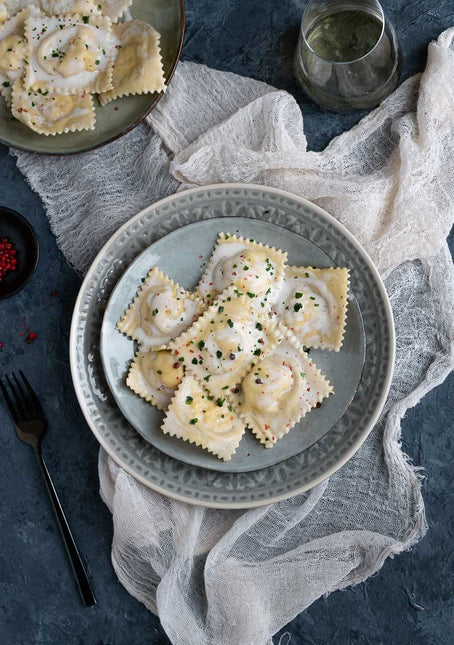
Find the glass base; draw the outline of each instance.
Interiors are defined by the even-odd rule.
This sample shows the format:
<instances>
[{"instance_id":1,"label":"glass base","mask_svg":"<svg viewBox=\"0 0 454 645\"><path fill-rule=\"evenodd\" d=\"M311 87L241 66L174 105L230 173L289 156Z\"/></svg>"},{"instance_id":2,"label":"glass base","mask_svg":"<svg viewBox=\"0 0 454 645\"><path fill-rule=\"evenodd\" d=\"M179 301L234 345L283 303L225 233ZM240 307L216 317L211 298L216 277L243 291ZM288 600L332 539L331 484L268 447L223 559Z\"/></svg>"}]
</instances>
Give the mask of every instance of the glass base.
<instances>
[{"instance_id":1,"label":"glass base","mask_svg":"<svg viewBox=\"0 0 454 645\"><path fill-rule=\"evenodd\" d=\"M397 55L396 64L392 73L386 82L374 91L364 95L346 97L336 94L329 93L310 81L304 73L297 49L297 53L295 59L295 74L306 95L314 102L320 106L334 112L343 113L351 112L375 108L390 94L391 94L398 84L402 63L400 52Z\"/></svg>"}]
</instances>

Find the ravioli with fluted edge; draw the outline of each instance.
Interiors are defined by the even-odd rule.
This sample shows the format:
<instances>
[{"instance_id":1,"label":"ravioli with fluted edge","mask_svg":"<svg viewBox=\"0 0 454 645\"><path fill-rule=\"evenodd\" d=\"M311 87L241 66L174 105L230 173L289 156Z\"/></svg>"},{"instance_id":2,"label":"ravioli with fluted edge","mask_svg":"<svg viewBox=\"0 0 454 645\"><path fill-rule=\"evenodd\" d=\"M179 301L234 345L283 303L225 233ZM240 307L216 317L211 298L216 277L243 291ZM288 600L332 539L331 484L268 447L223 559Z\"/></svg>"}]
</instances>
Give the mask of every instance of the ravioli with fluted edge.
<instances>
[{"instance_id":1,"label":"ravioli with fluted edge","mask_svg":"<svg viewBox=\"0 0 454 645\"><path fill-rule=\"evenodd\" d=\"M337 268L315 269L311 267L286 267L284 280L273 308L278 320L283 322L293 333L305 347L339 351L342 344L346 315L349 278L349 271L344 268Z\"/></svg>"},{"instance_id":2,"label":"ravioli with fluted edge","mask_svg":"<svg viewBox=\"0 0 454 645\"><path fill-rule=\"evenodd\" d=\"M13 103L12 88L15 81L21 81L16 85L13 116L38 134L53 135L94 129L96 124L95 105L90 95L97 94L102 107L114 99L133 94L157 93L166 90L165 80L159 46L160 34L151 25L139 20L132 20L128 10L133 0L0 0L0 96L11 110ZM98 120L111 109L102 110L98 107ZM40 93L46 100L35 101L35 93ZM30 100L28 104L22 88L29 93ZM58 95L72 97L68 99L56 99Z\"/></svg>"},{"instance_id":3,"label":"ravioli with fluted edge","mask_svg":"<svg viewBox=\"0 0 454 645\"><path fill-rule=\"evenodd\" d=\"M155 267L148 274L133 301L117 325L118 329L138 342L139 348L125 382L137 394L160 409L167 411L162 428L163 432L202 447L225 460L230 459L238 447L245 428L249 428L263 446L270 448L281 439L308 413L335 392L329 381L320 371L309 354L309 348L339 351L342 345L346 318L350 272L345 268L288 267L286 252L249 239L220 232L206 269L194 293L187 292Z\"/></svg>"},{"instance_id":4,"label":"ravioli with fluted edge","mask_svg":"<svg viewBox=\"0 0 454 645\"><path fill-rule=\"evenodd\" d=\"M113 89L101 94L99 99L102 106L113 100L127 95L160 92L165 90L165 82L159 46L160 35L151 25L139 20L125 22L113 26L113 33L116 40L116 57L114 63L112 81Z\"/></svg>"},{"instance_id":5,"label":"ravioli with fluted edge","mask_svg":"<svg viewBox=\"0 0 454 645\"><path fill-rule=\"evenodd\" d=\"M44 96L41 92L28 91L23 87L21 79L14 82L12 94L11 110L14 117L21 121L31 129L40 134L51 135L90 129L94 129L95 123L95 114L92 95L85 93L74 95L63 95L46 92Z\"/></svg>"},{"instance_id":6,"label":"ravioli with fluted edge","mask_svg":"<svg viewBox=\"0 0 454 645\"><path fill-rule=\"evenodd\" d=\"M25 69L27 52L27 42L25 34L25 22L30 16L38 14L40 12L33 7L27 7L21 11L16 15L0 25L0 87L2 96L9 102L11 97L12 87L15 81L22 78Z\"/></svg>"},{"instance_id":7,"label":"ravioli with fluted edge","mask_svg":"<svg viewBox=\"0 0 454 645\"><path fill-rule=\"evenodd\" d=\"M210 301L218 294L231 285L241 290L261 296L266 296L268 301L272 301L280 287L283 277L287 254L272 247L258 243L253 240L225 233L219 233L217 243L197 288L201 298Z\"/></svg>"},{"instance_id":8,"label":"ravioli with fluted edge","mask_svg":"<svg viewBox=\"0 0 454 645\"><path fill-rule=\"evenodd\" d=\"M229 461L236 450L245 431L245 424L235 413L232 406L226 398L215 397L206 390L192 375L186 375L171 402L161 428L164 433L190 442L207 450L225 461Z\"/></svg>"},{"instance_id":9,"label":"ravioli with fluted edge","mask_svg":"<svg viewBox=\"0 0 454 645\"><path fill-rule=\"evenodd\" d=\"M132 363L127 376L126 383L130 389L160 410L166 410L176 390L184 378L184 365L176 360L168 349L160 350L151 350L138 352Z\"/></svg>"},{"instance_id":10,"label":"ravioli with fluted edge","mask_svg":"<svg viewBox=\"0 0 454 645\"><path fill-rule=\"evenodd\" d=\"M125 313L117 324L118 329L135 340L145 347L161 347L178 336L195 322L203 309L203 305L201 301L189 293L160 271L157 267L152 267L134 299Z\"/></svg>"},{"instance_id":11,"label":"ravioli with fluted edge","mask_svg":"<svg viewBox=\"0 0 454 645\"><path fill-rule=\"evenodd\" d=\"M239 387L240 402L237 409L240 415L265 447L271 448L275 443L291 430L297 422L333 392L333 388L321 373L312 360L301 348L296 338L283 327L279 327L280 337L276 345L262 360L258 362L244 378Z\"/></svg>"},{"instance_id":12,"label":"ravioli with fluted edge","mask_svg":"<svg viewBox=\"0 0 454 645\"><path fill-rule=\"evenodd\" d=\"M110 19L101 15L83 16L76 14L65 14L61 16L32 16L26 20L26 27L25 31L28 43L27 52L28 63L24 79L24 85L27 90L49 91L58 94L74 94L80 91L98 93L110 89L113 68L114 46Z\"/></svg>"},{"instance_id":13,"label":"ravioli with fluted edge","mask_svg":"<svg viewBox=\"0 0 454 645\"><path fill-rule=\"evenodd\" d=\"M219 298L201 317L198 321L184 333L169 344L169 348L178 359L182 361L188 371L194 374L214 394L218 395L228 390L239 382L250 366L251 362L258 361L276 342L273 331L268 325L268 313L254 309L252 293L243 292L232 286L223 292Z\"/></svg>"},{"instance_id":14,"label":"ravioli with fluted edge","mask_svg":"<svg viewBox=\"0 0 454 645\"><path fill-rule=\"evenodd\" d=\"M48 16L68 14L79 14L83 16L98 15L102 13L102 5L96 0L39 0L39 4L43 12Z\"/></svg>"}]
</instances>

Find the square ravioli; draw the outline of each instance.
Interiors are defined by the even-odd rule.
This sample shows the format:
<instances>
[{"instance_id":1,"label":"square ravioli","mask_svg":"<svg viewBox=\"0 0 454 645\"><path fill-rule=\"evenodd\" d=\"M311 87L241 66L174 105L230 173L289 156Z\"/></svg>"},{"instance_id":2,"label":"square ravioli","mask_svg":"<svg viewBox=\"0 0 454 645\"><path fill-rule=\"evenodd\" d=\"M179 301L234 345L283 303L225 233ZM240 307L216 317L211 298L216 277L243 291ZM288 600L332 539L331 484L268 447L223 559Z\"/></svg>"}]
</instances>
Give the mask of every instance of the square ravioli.
<instances>
[{"instance_id":1,"label":"square ravioli","mask_svg":"<svg viewBox=\"0 0 454 645\"><path fill-rule=\"evenodd\" d=\"M164 91L166 87L159 46L160 34L151 26L141 20L133 20L112 26L113 33L116 41L115 46L117 54L114 63L112 81L113 89L100 95L99 100L102 106L117 98L132 94L140 94Z\"/></svg>"},{"instance_id":2,"label":"square ravioli","mask_svg":"<svg viewBox=\"0 0 454 645\"><path fill-rule=\"evenodd\" d=\"M284 280L272 308L277 320L283 323L290 329L301 344L309 348L339 351L342 344L346 319L349 284L349 273L347 268L340 268L315 269L311 267L286 267Z\"/></svg>"},{"instance_id":3,"label":"square ravioli","mask_svg":"<svg viewBox=\"0 0 454 645\"><path fill-rule=\"evenodd\" d=\"M284 268L287 257L287 253L254 241L226 233L220 233L214 250L203 275L196 290L204 300L212 301L215 296L231 285L260 297L266 296L269 302L273 300L280 287L284 274Z\"/></svg>"},{"instance_id":4,"label":"square ravioli","mask_svg":"<svg viewBox=\"0 0 454 645\"><path fill-rule=\"evenodd\" d=\"M166 410L176 390L184 378L184 368L181 362L176 361L169 350L164 349L160 350L150 350L146 352L139 352L135 357L131 365L125 384L134 392L159 409Z\"/></svg>"},{"instance_id":5,"label":"square ravioli","mask_svg":"<svg viewBox=\"0 0 454 645\"><path fill-rule=\"evenodd\" d=\"M180 438L203 448L226 461L230 460L236 450L245 431L245 423L235 415L232 407L226 399L216 399L192 376L186 375L171 402L161 429L166 434Z\"/></svg>"},{"instance_id":6,"label":"square ravioli","mask_svg":"<svg viewBox=\"0 0 454 645\"><path fill-rule=\"evenodd\" d=\"M11 109L13 115L20 121L36 132L46 135L53 135L84 130L93 130L95 125L95 114L92 95L85 93L73 95L64 95L46 93L45 97L41 92L26 91L21 80L16 80L13 87Z\"/></svg>"},{"instance_id":7,"label":"square ravioli","mask_svg":"<svg viewBox=\"0 0 454 645\"><path fill-rule=\"evenodd\" d=\"M261 356L272 348L277 341L274 330L269 326L267 316L258 314L253 305L251 298L234 287L229 287L189 330L170 343L169 347L177 358L182 359L187 371L195 375L212 393L219 395L236 385L250 368L251 363L259 361Z\"/></svg>"},{"instance_id":8,"label":"square ravioli","mask_svg":"<svg viewBox=\"0 0 454 645\"><path fill-rule=\"evenodd\" d=\"M57 94L75 94L82 90L91 93L105 92L112 87L111 81L113 68L114 46L110 18L94 15L65 14L58 16L32 16L26 20L26 35L28 42L27 55L28 63L23 86L28 90L47 91Z\"/></svg>"},{"instance_id":9,"label":"square ravioli","mask_svg":"<svg viewBox=\"0 0 454 645\"><path fill-rule=\"evenodd\" d=\"M22 78L25 67L25 62L27 55L27 41L25 35L25 22L30 16L39 15L39 11L34 7L31 6L24 9L19 13L5 22L0 27L0 87L4 92L4 96L9 97L14 81Z\"/></svg>"},{"instance_id":10,"label":"square ravioli","mask_svg":"<svg viewBox=\"0 0 454 645\"><path fill-rule=\"evenodd\" d=\"M149 272L132 303L117 324L119 330L146 347L161 347L178 336L190 326L199 316L204 308L203 303L162 273L158 268L154 267Z\"/></svg>"},{"instance_id":11,"label":"square ravioli","mask_svg":"<svg viewBox=\"0 0 454 645\"><path fill-rule=\"evenodd\" d=\"M48 16L68 14L79 14L83 16L97 15L101 15L101 6L97 0L39 0L42 11Z\"/></svg>"},{"instance_id":12,"label":"square ravioli","mask_svg":"<svg viewBox=\"0 0 454 645\"><path fill-rule=\"evenodd\" d=\"M332 387L301 347L295 337L282 326L278 328L281 335L275 348L270 352L249 371L240 384L236 408L239 415L247 424L261 443L270 448L280 439L308 412L333 392Z\"/></svg>"},{"instance_id":13,"label":"square ravioli","mask_svg":"<svg viewBox=\"0 0 454 645\"><path fill-rule=\"evenodd\" d=\"M117 22L122 15L132 4L134 0L98 0L98 3L101 8L101 13L109 17L113 22Z\"/></svg>"}]
</instances>

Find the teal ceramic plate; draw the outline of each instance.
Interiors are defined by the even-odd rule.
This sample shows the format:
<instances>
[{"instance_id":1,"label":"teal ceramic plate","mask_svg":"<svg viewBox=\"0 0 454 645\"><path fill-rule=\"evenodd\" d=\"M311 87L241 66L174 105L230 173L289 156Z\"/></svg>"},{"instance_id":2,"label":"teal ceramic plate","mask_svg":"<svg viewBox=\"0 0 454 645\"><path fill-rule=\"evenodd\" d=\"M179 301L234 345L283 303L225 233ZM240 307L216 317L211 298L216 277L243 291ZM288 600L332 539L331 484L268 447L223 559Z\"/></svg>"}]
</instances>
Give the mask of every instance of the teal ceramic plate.
<instances>
[{"instance_id":1,"label":"teal ceramic plate","mask_svg":"<svg viewBox=\"0 0 454 645\"><path fill-rule=\"evenodd\" d=\"M354 237L332 217L306 200L278 190L258 186L238 185L220 185L184 191L146 208L117 231L98 254L83 283L75 306L71 330L70 357L74 386L86 420L100 443L118 464L147 486L178 500L212 507L245 508L266 504L293 496L317 484L343 465L358 449L376 422L383 407L391 381L395 347L392 314L383 284L369 258ZM155 444L157 433L151 426L146 440L126 418L110 390L101 361L100 344L101 327L110 315L113 324L118 312L115 303L119 293L126 305L137 286L137 281L153 262L188 287L193 287L200 272L200 263L209 253L219 228L245 233L288 250L291 262L311 261L320 266L348 266L351 272L351 289L354 299L350 300L345 345L335 358L326 352L313 352L320 366L335 382L337 395L307 416L314 419L314 430L309 424L288 435L270 451L254 446L254 460L259 453L264 461L251 471L247 454L239 453L235 472L222 471L225 465L201 462L206 453L196 454L190 445L172 440L158 448ZM131 342L115 332L118 345L118 363L108 367L109 356L105 354L106 371L110 370L114 388L119 388L133 351ZM145 410L140 399L133 398L138 410Z\"/></svg>"},{"instance_id":2,"label":"teal ceramic plate","mask_svg":"<svg viewBox=\"0 0 454 645\"><path fill-rule=\"evenodd\" d=\"M186 225L161 238L144 251L128 268L113 291L106 309L101 330L101 356L107 381L119 407L129 422L145 439L170 456L190 464L224 472L247 472L274 465L298 454L320 439L342 416L353 398L360 380L364 362L365 338L359 307L352 294L348 307L346 333L341 352L311 351L311 357L334 386L335 395L323 402L321 408L313 410L271 449L264 448L250 432L246 432L237 451L230 461L224 462L201 448L163 434L161 430L164 414L133 393L125 384L127 372L134 354L134 343L116 330L115 325L135 295L141 279L155 265L188 290L193 290L214 247L218 233L222 231L236 234L288 251L288 264L320 267L334 266L333 260L318 246L306 238L286 228L258 219L239 217L233 221L228 218L215 218Z\"/></svg>"},{"instance_id":3,"label":"teal ceramic plate","mask_svg":"<svg viewBox=\"0 0 454 645\"><path fill-rule=\"evenodd\" d=\"M32 152L63 155L84 152L104 145L127 133L145 118L161 98L162 93L135 95L121 98L103 107L99 106L95 97L96 115L96 123L95 130L70 133L53 136L39 135L12 117L10 110L6 106L4 100L0 98L0 142L17 149ZM170 82L178 61L182 46L184 31L184 0L135 0L130 10L133 17L144 20L155 27L161 35L160 44L166 83Z\"/></svg>"}]
</instances>

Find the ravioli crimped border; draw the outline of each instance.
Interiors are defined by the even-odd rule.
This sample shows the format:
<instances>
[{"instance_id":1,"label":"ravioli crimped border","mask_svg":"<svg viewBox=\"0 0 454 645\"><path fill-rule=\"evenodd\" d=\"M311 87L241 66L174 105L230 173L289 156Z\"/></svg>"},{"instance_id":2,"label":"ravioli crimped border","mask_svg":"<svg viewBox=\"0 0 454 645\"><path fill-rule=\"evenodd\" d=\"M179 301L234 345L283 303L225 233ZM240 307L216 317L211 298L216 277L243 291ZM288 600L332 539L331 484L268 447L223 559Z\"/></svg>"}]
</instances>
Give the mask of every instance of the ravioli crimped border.
<instances>
[{"instance_id":1,"label":"ravioli crimped border","mask_svg":"<svg viewBox=\"0 0 454 645\"><path fill-rule=\"evenodd\" d=\"M209 274L209 271L214 269L214 255L219 246L223 244L228 244L238 242L246 244L248 249L258 248L262 250L271 251L270 255L274 256L276 267L276 274L274 277L274 283L279 286L284 278L284 271L287 260L287 252L269 245L258 242L252 239L223 232L219 232L218 236L213 250L204 272L201 277L195 291L199 298L208 303L212 303L221 292L214 291L213 293L205 296L200 292L200 286Z\"/></svg>"},{"instance_id":2,"label":"ravioli crimped border","mask_svg":"<svg viewBox=\"0 0 454 645\"><path fill-rule=\"evenodd\" d=\"M128 323L128 316L130 316L141 297L141 293L149 286L156 274L162 279L162 284L170 286L174 293L180 291L184 293L184 298L192 301L197 304L197 312L198 316L202 315L205 305L193 292L189 292L171 278L165 274L155 265L148 272L138 287L132 300L116 324L116 328L127 337L142 344L140 340L133 335L134 328L131 333L130 327L125 327ZM148 349L156 351L163 349L167 349L170 341L162 342L154 345L146 346ZM198 319L191 321L188 327L189 329ZM186 332L182 332L177 336L179 337Z\"/></svg>"},{"instance_id":3,"label":"ravioli crimped border","mask_svg":"<svg viewBox=\"0 0 454 645\"><path fill-rule=\"evenodd\" d=\"M206 339L206 326L211 324L211 320L216 320L220 313L224 315L224 311L219 312L220 307L227 307L230 300L236 302L238 297L245 298L250 307L245 307L245 312L251 316L251 321L259 332L258 336L265 330L270 340L270 344L278 341L273 335L275 326L270 322L267 309L257 310L247 298L246 294L239 292L237 288L231 285L218 295L218 299L213 302L193 325L169 343L169 347L175 356L180 356L183 352L182 348L195 342L196 337L200 335L199 341L205 344L204 335ZM251 354L250 362L246 361L241 369L230 375L234 378L229 378L229 374L211 374L204 368L200 369L200 364L186 363L186 370L194 375L200 382L204 381L211 393L218 395L228 388L233 388L238 384L250 365L253 361L253 354ZM214 382L222 382L220 389L213 387ZM253 344L251 348L258 343L258 339ZM267 347L263 346L261 355ZM186 353L196 354L190 351ZM257 327L260 323L261 328Z\"/></svg>"},{"instance_id":4,"label":"ravioli crimped border","mask_svg":"<svg viewBox=\"0 0 454 645\"><path fill-rule=\"evenodd\" d=\"M28 5L13 16L8 17L4 22L0 24L0 42L5 38L15 35L23 37L24 40L27 40L25 30L26 21L32 17L40 15L39 10L32 5ZM8 87L2 88L2 90L7 89L11 89L15 81L10 79L9 77L0 72L0 83L4 82L9 83ZM24 61L28 59L24 56ZM23 78L23 72L20 78ZM19 29L20 33L15 30Z\"/></svg>"},{"instance_id":5,"label":"ravioli crimped border","mask_svg":"<svg viewBox=\"0 0 454 645\"><path fill-rule=\"evenodd\" d=\"M142 378L146 380L139 366L138 360L139 354L145 354L149 352L156 352L162 350L148 349L145 351L139 347L138 351L135 354L128 371L126 378L126 384L129 389L147 402L164 412L166 411L174 395L169 394L169 401L167 407L162 407L161 403L158 400L157 395L152 391L156 388L148 384L151 391L147 391L134 383L130 382L137 372ZM170 388L162 384L167 391L172 390L175 392L185 377L183 373L183 378L176 389Z\"/></svg>"},{"instance_id":6,"label":"ravioli crimped border","mask_svg":"<svg viewBox=\"0 0 454 645\"><path fill-rule=\"evenodd\" d=\"M108 14L99 9L101 0L76 0L76 2L72 2L71 0L66 0L66 6L63 11L58 5L63 0L36 0L42 11L46 16L50 17L56 15L70 14L93 15L105 15L109 17Z\"/></svg>"},{"instance_id":7,"label":"ravioli crimped border","mask_svg":"<svg viewBox=\"0 0 454 645\"><path fill-rule=\"evenodd\" d=\"M283 437L303 418L320 403L335 392L329 381L317 366L313 360L310 367L315 369L316 377L320 378L326 383L328 391L327 395L321 394L315 398L313 405L310 405L304 409L299 408L299 414L285 424L279 437L271 428L263 430L258 424L254 415L240 410L241 406L239 402L239 398L232 398L232 402L238 414L244 421L251 430L256 438L267 448L271 448ZM268 355L273 353L279 347L282 342L289 342L304 360L308 360L307 355L298 339L281 322L277 327L275 331L281 335L281 339ZM282 413L279 411L275 418L279 419Z\"/></svg>"},{"instance_id":8,"label":"ravioli crimped border","mask_svg":"<svg viewBox=\"0 0 454 645\"><path fill-rule=\"evenodd\" d=\"M212 395L207 388L192 374L186 372L186 374L171 400L165 417L161 427L162 432L167 435L172 436L187 442L203 449L224 461L230 461L232 457L236 452L244 435L246 426L244 422L233 409L228 412L233 415L232 425L241 425L242 431L238 436L238 441L234 449L225 456L222 456L218 450L209 447L207 443L203 441L203 437L191 439L187 436L183 436L183 433L177 433L166 427L172 423L169 414L176 416L172 408L175 399L180 395L184 396L183 389L185 383L191 382L206 395L207 399L207 404L221 410L221 407L218 406L211 400L207 398ZM190 425L182 421L180 421L182 427ZM222 442L222 434L217 441ZM192 429L188 427L189 432Z\"/></svg>"},{"instance_id":9,"label":"ravioli crimped border","mask_svg":"<svg viewBox=\"0 0 454 645\"><path fill-rule=\"evenodd\" d=\"M102 7L101 13L109 17L115 24L125 11L133 4L133 0L97 0Z\"/></svg>"},{"instance_id":10,"label":"ravioli crimped border","mask_svg":"<svg viewBox=\"0 0 454 645\"><path fill-rule=\"evenodd\" d=\"M306 345L301 341L301 343L309 348L318 349L325 351L330 351L339 352L343 344L346 325L348 304L350 288L350 270L346 267L336 267L320 268L297 266L287 266L288 270L295 271L303 273L309 271L313 272L319 278L321 273L327 273L331 275L337 275L342 274L344 279L333 292L326 282L325 283L335 298L339 307L339 323L336 329L336 335L332 334L336 342L332 342L333 347L328 347L319 343L313 343ZM278 323L283 325L299 340L298 334L289 328L287 322L286 324L277 313L277 319Z\"/></svg>"},{"instance_id":11,"label":"ravioli crimped border","mask_svg":"<svg viewBox=\"0 0 454 645\"><path fill-rule=\"evenodd\" d=\"M160 34L156 29L147 23L137 20L117 24L112 26L112 30L115 38L119 40L120 46L124 46L121 39L124 30L126 30L131 23L143 23L143 31L150 34L148 38L148 48L149 56L147 60L142 62L138 72L137 66L130 71L130 76L136 74L139 78L130 77L115 86L114 81L114 71L112 75L112 80L113 88L105 92L100 93L99 100L102 107L116 99L131 95L137 95L158 92L165 92L166 88L164 72L160 47ZM150 67L156 63L161 75L161 83L157 85L151 82L151 75ZM113 65L115 67L116 58ZM117 35L120 30L121 34Z\"/></svg>"},{"instance_id":12,"label":"ravioli crimped border","mask_svg":"<svg viewBox=\"0 0 454 645\"><path fill-rule=\"evenodd\" d=\"M54 136L58 134L88 130L94 130L96 121L93 98L91 94L65 95L53 95L43 96L32 90L28 91L23 87L21 79L17 79L13 85L11 99L11 111L14 117L23 123L33 131L46 136ZM89 113L74 118L73 125L60 128L55 124L51 126L44 124L37 127L33 120L32 111L35 108L31 105L32 101L28 94L31 92L39 95L39 100L48 101L52 100L52 96L67 96L76 100L87 102L86 108ZM74 109L84 109L79 105L74 105ZM25 104L29 109L25 109L21 102ZM72 117L61 117L66 119Z\"/></svg>"},{"instance_id":13,"label":"ravioli crimped border","mask_svg":"<svg viewBox=\"0 0 454 645\"><path fill-rule=\"evenodd\" d=\"M82 91L94 94L98 94L112 87L112 81L114 57L115 52L111 21L108 16L97 14L92 15L89 22L85 23L81 14L76 13L74 14L66 14L47 16L42 14L29 16L25 22L25 35L28 43L27 52L28 65L26 65L26 70L23 81L24 86L27 90L38 91L49 91L50 93L67 95L76 94ZM107 32L111 37L110 51L106 52L107 62L106 68L102 71L99 71L90 83L83 87L58 88L54 86L47 81L32 80L33 73L31 61L33 54L36 49L36 41L33 40L33 29L32 25L35 18L39 19L44 22L53 18L62 18L66 16L79 24L75 26L94 26Z\"/></svg>"}]
</instances>

